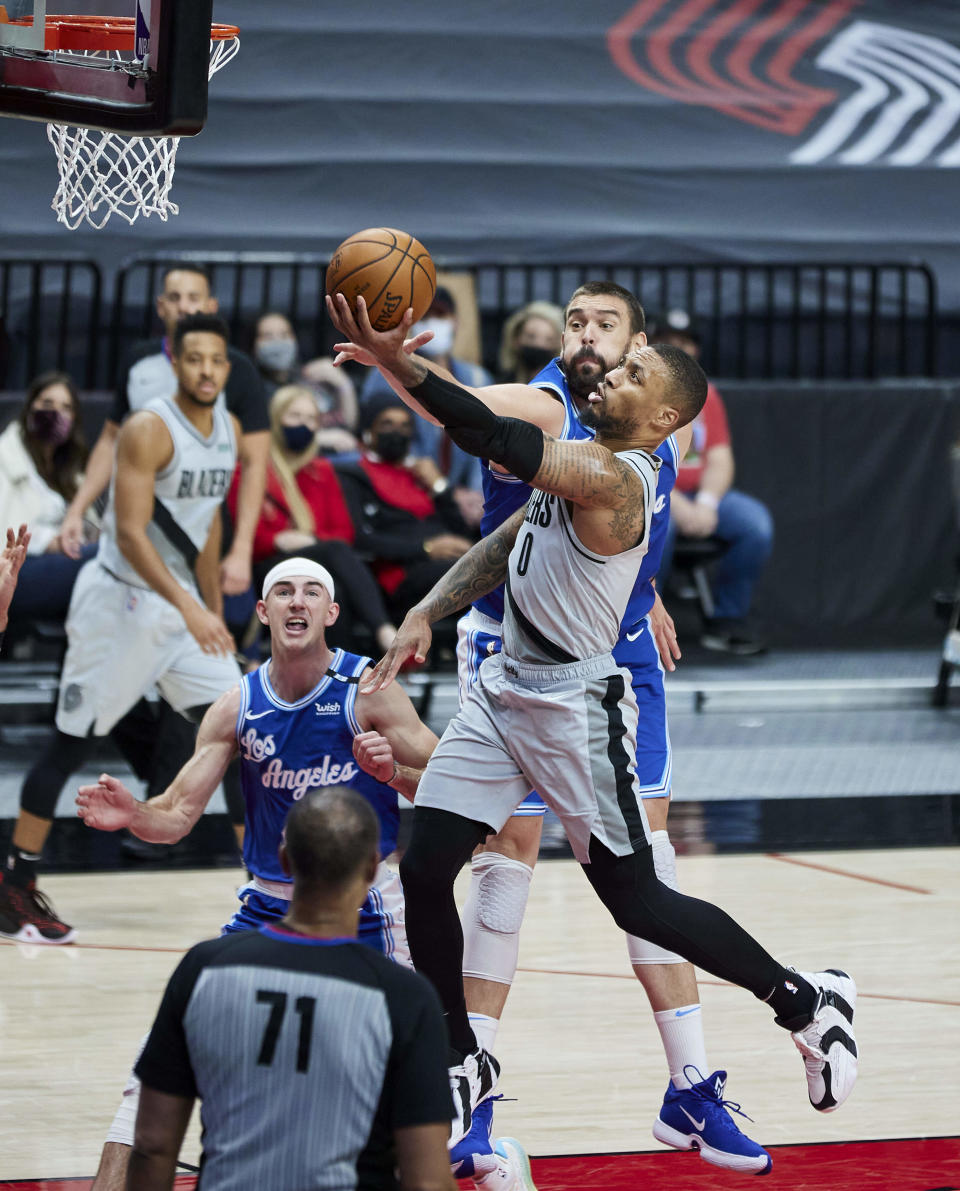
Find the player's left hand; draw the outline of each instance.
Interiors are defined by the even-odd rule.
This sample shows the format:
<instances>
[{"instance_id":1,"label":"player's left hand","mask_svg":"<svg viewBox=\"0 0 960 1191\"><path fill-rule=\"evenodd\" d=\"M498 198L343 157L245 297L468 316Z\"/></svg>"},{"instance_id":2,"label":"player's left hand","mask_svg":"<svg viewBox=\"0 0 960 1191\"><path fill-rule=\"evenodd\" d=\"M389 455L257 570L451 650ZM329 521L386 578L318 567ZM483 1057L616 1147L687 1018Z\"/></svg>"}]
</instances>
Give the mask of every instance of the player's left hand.
<instances>
[{"instance_id":1,"label":"player's left hand","mask_svg":"<svg viewBox=\"0 0 960 1191\"><path fill-rule=\"evenodd\" d=\"M222 559L220 566L220 582L223 595L240 595L244 593L250 588L252 581L252 571L250 559L246 556L232 551Z\"/></svg>"},{"instance_id":2,"label":"player's left hand","mask_svg":"<svg viewBox=\"0 0 960 1191\"><path fill-rule=\"evenodd\" d=\"M377 780L386 783L390 781L395 771L395 760L390 742L376 731L370 730L355 736L353 743L353 754L361 768Z\"/></svg>"},{"instance_id":3,"label":"player's left hand","mask_svg":"<svg viewBox=\"0 0 960 1191\"><path fill-rule=\"evenodd\" d=\"M666 670L673 672L676 668L674 659L680 660L682 655L679 646L674 621L665 608L659 594L656 592L654 603L649 614L650 627L663 665Z\"/></svg>"},{"instance_id":4,"label":"player's left hand","mask_svg":"<svg viewBox=\"0 0 960 1191\"><path fill-rule=\"evenodd\" d=\"M432 640L432 631L429 620L421 613L411 610L404 619L393 642L382 658L373 668L366 679L362 679L359 693L363 695L372 694L388 686L396 676L402 666L412 658L421 665L425 660Z\"/></svg>"}]
</instances>

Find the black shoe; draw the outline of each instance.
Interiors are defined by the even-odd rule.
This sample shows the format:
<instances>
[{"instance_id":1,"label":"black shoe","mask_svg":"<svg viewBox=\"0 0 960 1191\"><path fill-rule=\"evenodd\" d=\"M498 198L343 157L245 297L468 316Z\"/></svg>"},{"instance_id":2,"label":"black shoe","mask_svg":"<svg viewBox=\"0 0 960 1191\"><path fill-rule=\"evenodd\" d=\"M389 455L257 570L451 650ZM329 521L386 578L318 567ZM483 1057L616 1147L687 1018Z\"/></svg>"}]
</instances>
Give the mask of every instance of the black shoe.
<instances>
[{"instance_id":1,"label":"black shoe","mask_svg":"<svg viewBox=\"0 0 960 1191\"><path fill-rule=\"evenodd\" d=\"M767 645L740 621L719 619L708 622L700 639L701 646L709 650L726 653L736 656L755 656L766 652Z\"/></svg>"}]
</instances>

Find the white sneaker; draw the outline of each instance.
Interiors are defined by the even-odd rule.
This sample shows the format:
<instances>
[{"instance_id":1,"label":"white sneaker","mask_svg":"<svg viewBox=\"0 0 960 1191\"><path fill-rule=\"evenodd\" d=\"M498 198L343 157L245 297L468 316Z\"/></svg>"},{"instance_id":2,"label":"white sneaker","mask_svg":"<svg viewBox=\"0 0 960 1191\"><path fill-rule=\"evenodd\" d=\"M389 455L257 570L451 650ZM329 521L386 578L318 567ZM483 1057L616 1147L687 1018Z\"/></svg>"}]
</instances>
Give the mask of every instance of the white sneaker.
<instances>
[{"instance_id":1,"label":"white sneaker","mask_svg":"<svg viewBox=\"0 0 960 1191\"><path fill-rule=\"evenodd\" d=\"M804 1060L810 1102L817 1111L831 1112L840 1106L850 1094L857 1079L858 1053L852 1024L856 999L856 986L852 978L840 970L830 969L822 972L799 974L819 990L813 1016L809 1024L791 1035Z\"/></svg>"},{"instance_id":2,"label":"white sneaker","mask_svg":"<svg viewBox=\"0 0 960 1191\"><path fill-rule=\"evenodd\" d=\"M497 1139L494 1153L491 1157L496 1160L496 1165L481 1175L478 1169L473 1178L474 1187L484 1191L536 1191L528 1158L521 1144L515 1139L507 1137Z\"/></svg>"},{"instance_id":3,"label":"white sneaker","mask_svg":"<svg viewBox=\"0 0 960 1191\"><path fill-rule=\"evenodd\" d=\"M454 1148L470 1130L473 1109L492 1094L496 1087L500 1072L499 1062L488 1052L480 1048L466 1056L461 1064L449 1068L448 1072L454 1108L451 1123L451 1132L447 1148Z\"/></svg>"}]
</instances>

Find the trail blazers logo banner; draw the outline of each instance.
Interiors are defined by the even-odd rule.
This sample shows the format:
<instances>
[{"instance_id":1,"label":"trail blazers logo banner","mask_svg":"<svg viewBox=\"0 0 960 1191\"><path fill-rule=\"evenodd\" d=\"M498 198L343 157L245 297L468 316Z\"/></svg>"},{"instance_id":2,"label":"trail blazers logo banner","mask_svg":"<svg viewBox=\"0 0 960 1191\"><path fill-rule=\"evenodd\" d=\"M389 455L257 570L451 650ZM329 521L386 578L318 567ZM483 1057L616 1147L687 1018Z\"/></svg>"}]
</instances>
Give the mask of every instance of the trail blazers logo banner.
<instances>
[{"instance_id":1,"label":"trail blazers logo banner","mask_svg":"<svg viewBox=\"0 0 960 1191\"><path fill-rule=\"evenodd\" d=\"M944 166L960 165L960 49L940 38L856 17L856 11L870 6L858 0L638 0L607 33L608 49L616 67L640 86L678 102L708 107L762 129L805 140L789 157L798 166L832 161L845 165L884 164L907 167L929 161Z\"/></svg>"}]
</instances>

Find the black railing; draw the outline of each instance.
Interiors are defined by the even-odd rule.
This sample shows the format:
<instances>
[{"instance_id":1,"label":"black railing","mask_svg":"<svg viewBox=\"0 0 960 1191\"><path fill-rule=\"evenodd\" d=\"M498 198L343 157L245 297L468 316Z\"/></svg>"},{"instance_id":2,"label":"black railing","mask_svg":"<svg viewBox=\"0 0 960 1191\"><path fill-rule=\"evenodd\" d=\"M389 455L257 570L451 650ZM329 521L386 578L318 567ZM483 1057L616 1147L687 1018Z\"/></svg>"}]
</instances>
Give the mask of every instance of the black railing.
<instances>
[{"instance_id":1,"label":"black railing","mask_svg":"<svg viewBox=\"0 0 960 1191\"><path fill-rule=\"evenodd\" d=\"M702 338L703 359L709 373L732 379L878 379L884 377L932 377L938 374L938 308L936 279L927 265L898 262L864 264L775 262L760 264L656 264L603 267L589 265L529 266L478 265L473 268L484 331L485 355L506 313L538 297L562 305L579 283L596 278L614 280L637 295L652 318L680 307L695 318Z\"/></svg>"},{"instance_id":2,"label":"black railing","mask_svg":"<svg viewBox=\"0 0 960 1191\"><path fill-rule=\"evenodd\" d=\"M462 270L473 277L480 319L483 356L488 365L495 365L502 322L511 311L535 298L563 304L579 283L596 278L615 280L638 295L652 316L680 307L695 317L701 334L704 365L712 375L731 379L850 380L935 376L941 371L936 279L927 265L901 262L866 264L775 262L762 264L526 265L479 264ZM206 267L237 347L248 348L256 316L269 308L285 311L294 323L305 355L325 353L336 337L322 304L327 257L314 254L193 253L140 255L123 262L114 278L112 307L105 309L99 267L91 260L0 259L0 387L19 387L44 367L64 368L88 388L113 385L124 350L137 340L159 332L155 306L165 268L189 261Z\"/></svg>"},{"instance_id":3,"label":"black railing","mask_svg":"<svg viewBox=\"0 0 960 1191\"><path fill-rule=\"evenodd\" d=\"M187 254L138 256L123 263L115 279L109 369L111 385L125 350L134 342L159 332L155 306L157 294L161 293L163 273L172 266L185 263L201 265L210 275L213 293L218 297L220 314L229 322L233 344L243 350L250 350L254 322L260 313L275 309L287 314L296 329L305 359L326 352L336 333L327 318L323 300L327 257L310 254L191 253Z\"/></svg>"},{"instance_id":4,"label":"black railing","mask_svg":"<svg viewBox=\"0 0 960 1191\"><path fill-rule=\"evenodd\" d=\"M98 382L99 350L103 310L101 269L95 261L83 258L59 258L23 257L0 259L0 388L22 388L39 372L54 369L69 372L83 388L93 388Z\"/></svg>"}]
</instances>

